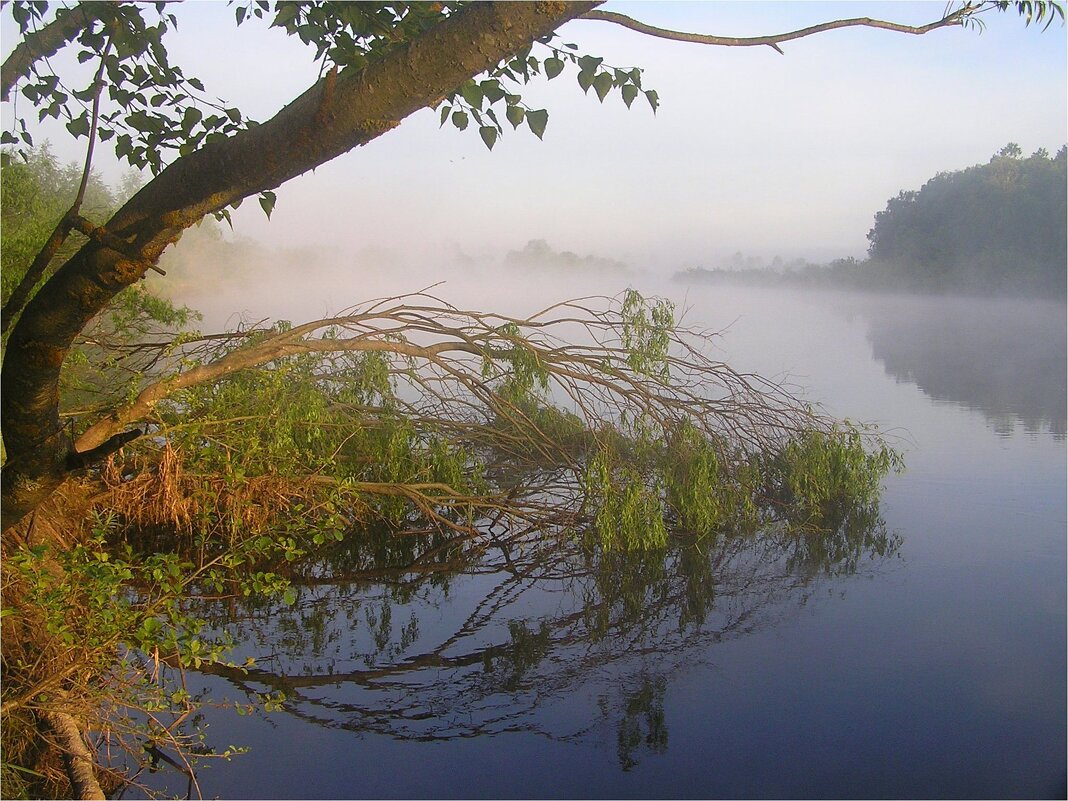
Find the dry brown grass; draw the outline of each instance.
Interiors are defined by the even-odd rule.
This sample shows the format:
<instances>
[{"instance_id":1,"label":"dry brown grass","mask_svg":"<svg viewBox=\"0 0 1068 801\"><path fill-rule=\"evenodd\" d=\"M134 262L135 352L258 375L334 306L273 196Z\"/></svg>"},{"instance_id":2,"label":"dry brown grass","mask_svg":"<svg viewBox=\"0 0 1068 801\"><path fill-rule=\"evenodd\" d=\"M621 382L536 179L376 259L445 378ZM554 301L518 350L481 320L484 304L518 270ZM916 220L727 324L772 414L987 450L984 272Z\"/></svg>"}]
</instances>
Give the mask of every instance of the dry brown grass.
<instances>
[{"instance_id":1,"label":"dry brown grass","mask_svg":"<svg viewBox=\"0 0 1068 801\"><path fill-rule=\"evenodd\" d=\"M101 474L104 492L97 500L121 517L130 530L164 529L188 537L197 532L237 535L262 531L297 504L302 504L301 514L313 519L329 492L337 486L335 481L318 476L289 477L270 475L236 478L230 476L188 472L181 451L167 441L158 452L137 454L122 464L112 457ZM355 520L368 520L370 516L366 504L353 496L349 512Z\"/></svg>"}]
</instances>

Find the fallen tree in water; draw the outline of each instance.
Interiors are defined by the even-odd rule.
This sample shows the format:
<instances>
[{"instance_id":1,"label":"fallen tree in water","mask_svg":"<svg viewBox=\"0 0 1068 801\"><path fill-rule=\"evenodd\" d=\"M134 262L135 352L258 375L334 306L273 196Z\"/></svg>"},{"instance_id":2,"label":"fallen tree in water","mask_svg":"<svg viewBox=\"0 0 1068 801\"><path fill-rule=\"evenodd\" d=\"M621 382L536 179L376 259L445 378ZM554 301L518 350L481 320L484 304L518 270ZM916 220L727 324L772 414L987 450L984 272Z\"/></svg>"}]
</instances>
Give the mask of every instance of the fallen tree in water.
<instances>
[{"instance_id":1,"label":"fallen tree in water","mask_svg":"<svg viewBox=\"0 0 1068 801\"><path fill-rule=\"evenodd\" d=\"M851 426L836 424L765 378L738 372L707 355L715 335L678 324L671 304L629 291L619 299L595 298L560 303L524 319L456 309L426 295L377 300L350 313L293 327L285 323L212 336L135 343L127 357L152 363L157 373L126 404L89 423L77 440L79 450L90 449L138 423L147 433L129 461L104 471L112 508L137 527L165 525L188 533L227 524L231 530L271 527L298 502L304 526L312 517L337 514L333 527L384 521L400 528L420 520L475 536L487 518L540 527L594 523L602 548L660 546L665 526L679 524L703 534L777 517L816 518L840 497L867 504L896 457L882 441Z\"/></svg>"},{"instance_id":2,"label":"fallen tree in water","mask_svg":"<svg viewBox=\"0 0 1068 801\"><path fill-rule=\"evenodd\" d=\"M136 424L139 435L98 469L83 472L81 517L66 522L85 531L57 550L54 537L29 537L7 554L9 632L39 649L36 661L5 646L4 714L54 719L76 706L91 728L111 738L187 754L195 746L162 721L165 709L184 721L193 703L158 683L159 664L198 668L226 665L227 638L210 636L191 599L206 596L296 599L291 572L333 541L361 540L372 527L392 532L387 550L396 553L430 533L402 570L413 574L452 571L495 542L559 543L592 554L663 552L673 531L716 541L774 528L787 537L842 529L871 514L883 475L897 464L896 454L876 435L831 420L775 384L709 357L715 334L680 324L670 303L629 292L618 298L591 298L561 303L524 318L460 310L424 294L376 300L336 317L297 326L281 323L212 335L140 336L124 343L90 331L82 347L88 368L70 390L71 400L104 402L69 410L79 451L89 451ZM124 708L143 710L139 723Z\"/></svg>"}]
</instances>

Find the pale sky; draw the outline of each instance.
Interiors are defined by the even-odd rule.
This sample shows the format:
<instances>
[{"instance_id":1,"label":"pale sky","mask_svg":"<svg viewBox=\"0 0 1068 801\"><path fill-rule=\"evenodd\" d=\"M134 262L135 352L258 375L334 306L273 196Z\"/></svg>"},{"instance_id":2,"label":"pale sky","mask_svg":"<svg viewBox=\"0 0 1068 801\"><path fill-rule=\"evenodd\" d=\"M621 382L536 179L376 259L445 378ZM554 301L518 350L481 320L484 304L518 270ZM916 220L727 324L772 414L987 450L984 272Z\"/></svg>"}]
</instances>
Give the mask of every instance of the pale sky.
<instances>
[{"instance_id":1,"label":"pale sky","mask_svg":"<svg viewBox=\"0 0 1068 801\"><path fill-rule=\"evenodd\" d=\"M475 256L518 250L530 239L547 239L554 248L615 258L662 275L739 251L769 258L864 256L873 216L901 189L916 189L936 173L983 162L1010 140L1029 153L1042 146L1052 153L1068 140L1066 30L1058 21L1044 33L1012 13L991 12L984 32L948 28L919 37L855 27L786 43L783 56L768 48L722 48L658 40L604 22L574 21L560 29L562 38L618 67L642 66L644 86L660 94L661 106L655 117L641 97L628 112L616 93L602 103L581 93L572 67L552 81L539 80L522 91L527 104L550 110L545 141L539 142L524 126L487 151L473 125L461 134L450 126L439 130L437 111L424 109L379 139L283 186L270 224L252 199L233 215L237 233L268 246L328 246L343 252L382 248L425 259L458 248ZM208 91L264 120L316 79L309 49L262 25L233 26L233 9L222 2L188 2L173 7L181 26L170 47L173 62L204 81ZM869 16L918 25L940 17L945 3L661 2L605 5L654 25L711 34L742 36L781 32L836 18ZM81 157L60 127L39 132L65 160ZM15 45L8 9L3 18L3 53ZM109 176L117 173L104 157L98 162Z\"/></svg>"}]
</instances>

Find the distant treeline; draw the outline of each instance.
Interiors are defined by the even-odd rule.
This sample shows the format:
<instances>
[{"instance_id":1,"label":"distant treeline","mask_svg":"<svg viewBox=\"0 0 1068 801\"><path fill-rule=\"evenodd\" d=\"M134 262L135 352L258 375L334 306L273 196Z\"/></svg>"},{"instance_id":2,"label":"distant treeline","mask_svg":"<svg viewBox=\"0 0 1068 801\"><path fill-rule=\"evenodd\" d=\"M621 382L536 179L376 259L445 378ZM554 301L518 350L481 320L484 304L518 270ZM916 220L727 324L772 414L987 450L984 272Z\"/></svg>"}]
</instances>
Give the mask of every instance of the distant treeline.
<instances>
[{"instance_id":1,"label":"distant treeline","mask_svg":"<svg viewBox=\"0 0 1068 801\"><path fill-rule=\"evenodd\" d=\"M632 271L625 263L618 261L593 255L580 256L574 252L556 250L543 239L529 240L522 250L508 252L504 260L507 267L525 270L534 269L552 269L569 271L580 270L587 272L599 272L622 275L630 275Z\"/></svg>"},{"instance_id":2,"label":"distant treeline","mask_svg":"<svg viewBox=\"0 0 1068 801\"><path fill-rule=\"evenodd\" d=\"M1068 266L1068 207L1068 148L1062 146L1053 158L1043 148L1024 159L1018 146L1011 142L986 163L958 171L939 173L917 191L903 191L889 201L885 210L878 213L867 237L870 243L867 260L848 258L821 265L794 262L784 266L747 264L741 270L737 254L730 269L693 268L675 274L676 281L730 281L766 285L803 286L943 293L1030 295L1065 297Z\"/></svg>"}]
</instances>

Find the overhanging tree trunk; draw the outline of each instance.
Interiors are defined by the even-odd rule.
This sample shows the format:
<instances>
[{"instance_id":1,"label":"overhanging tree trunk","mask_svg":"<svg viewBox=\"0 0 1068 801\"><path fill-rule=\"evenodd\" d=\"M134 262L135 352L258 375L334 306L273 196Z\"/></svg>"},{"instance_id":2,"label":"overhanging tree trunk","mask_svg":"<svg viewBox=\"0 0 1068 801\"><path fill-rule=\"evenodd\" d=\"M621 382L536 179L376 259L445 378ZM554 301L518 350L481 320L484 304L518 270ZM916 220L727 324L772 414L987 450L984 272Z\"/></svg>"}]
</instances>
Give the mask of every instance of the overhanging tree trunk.
<instances>
[{"instance_id":1,"label":"overhanging tree trunk","mask_svg":"<svg viewBox=\"0 0 1068 801\"><path fill-rule=\"evenodd\" d=\"M206 146L174 162L133 197L106 225L108 231L129 244L122 252L92 241L56 272L24 310L9 339L3 365L0 416L8 459L2 474L2 527L4 531L27 515L58 486L74 463L72 442L59 421L59 375L75 336L124 288L139 280L188 226L238 200L275 187L389 131L413 112L436 103L463 83L594 6L597 2L474 3L363 70L346 69L334 78L322 79L265 123Z\"/></svg>"}]
</instances>

